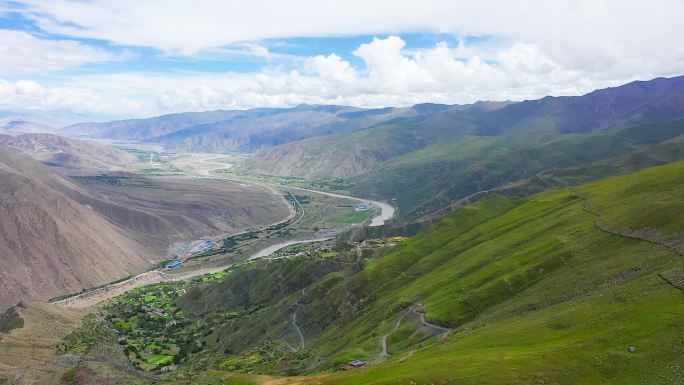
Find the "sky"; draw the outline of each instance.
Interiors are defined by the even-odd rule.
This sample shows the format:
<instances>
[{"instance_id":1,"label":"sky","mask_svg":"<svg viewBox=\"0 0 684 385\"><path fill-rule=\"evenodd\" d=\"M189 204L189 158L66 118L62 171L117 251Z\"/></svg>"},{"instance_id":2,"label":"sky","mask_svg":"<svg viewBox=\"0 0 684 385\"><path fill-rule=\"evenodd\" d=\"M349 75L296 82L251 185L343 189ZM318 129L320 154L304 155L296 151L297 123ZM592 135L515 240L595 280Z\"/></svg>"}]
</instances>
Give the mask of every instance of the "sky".
<instances>
[{"instance_id":1,"label":"sky","mask_svg":"<svg viewBox=\"0 0 684 385\"><path fill-rule=\"evenodd\" d=\"M462 104L483 100L525 100L551 95L576 95L632 81L684 74L684 0L635 1L631 0L521 0L517 1L401 0L272 0L183 1L169 0L32 0L20 1L0 0L0 111L19 111L36 114L85 117L101 120L152 116L175 112L318 104L338 104L362 107L406 106L424 102Z\"/></svg>"}]
</instances>

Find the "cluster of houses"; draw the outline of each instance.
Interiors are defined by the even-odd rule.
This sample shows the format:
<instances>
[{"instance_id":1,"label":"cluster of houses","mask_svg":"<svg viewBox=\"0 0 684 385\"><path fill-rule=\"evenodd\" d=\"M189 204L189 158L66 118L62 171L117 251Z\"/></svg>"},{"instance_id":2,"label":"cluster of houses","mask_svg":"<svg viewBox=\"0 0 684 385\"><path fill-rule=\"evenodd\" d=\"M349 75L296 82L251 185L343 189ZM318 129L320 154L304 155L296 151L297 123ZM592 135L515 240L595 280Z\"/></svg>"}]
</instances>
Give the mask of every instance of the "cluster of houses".
<instances>
[{"instance_id":1,"label":"cluster of houses","mask_svg":"<svg viewBox=\"0 0 684 385\"><path fill-rule=\"evenodd\" d=\"M197 247L196 252L199 253L203 252L207 250L213 246L214 242L213 240L205 240Z\"/></svg>"}]
</instances>

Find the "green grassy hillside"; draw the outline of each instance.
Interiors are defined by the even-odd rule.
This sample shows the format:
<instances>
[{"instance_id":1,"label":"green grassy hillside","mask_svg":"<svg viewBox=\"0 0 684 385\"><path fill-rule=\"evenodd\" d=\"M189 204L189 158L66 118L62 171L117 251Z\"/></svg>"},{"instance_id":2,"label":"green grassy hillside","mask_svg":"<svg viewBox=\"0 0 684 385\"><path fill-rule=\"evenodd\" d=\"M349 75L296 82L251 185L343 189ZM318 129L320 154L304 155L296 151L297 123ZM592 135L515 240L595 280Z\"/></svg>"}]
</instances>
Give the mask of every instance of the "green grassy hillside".
<instances>
[{"instance_id":1,"label":"green grassy hillside","mask_svg":"<svg viewBox=\"0 0 684 385\"><path fill-rule=\"evenodd\" d=\"M684 159L684 134L657 144L648 145L625 155L593 162L579 166L541 172L530 178L503 186L496 190L501 193L524 196L551 189L578 185L610 176L626 174L640 170L644 168L662 165Z\"/></svg>"},{"instance_id":2,"label":"green grassy hillside","mask_svg":"<svg viewBox=\"0 0 684 385\"><path fill-rule=\"evenodd\" d=\"M499 199L489 199L457 212L430 232L433 237L445 236L451 240L426 254L405 252L392 255L380 260L364 273L372 277L372 282L384 282L382 299L393 302L419 300L426 304L430 318L456 326L445 340L417 350L407 359L408 353L399 353L384 364L342 374L322 382L340 384L439 383L453 381L466 384L535 383L582 384L663 383L683 383L682 358L684 294L665 278L682 274L681 242L684 229L684 162L596 182L574 190L564 190L537 195L503 213L463 231L455 225L480 210L490 210L498 205ZM400 276L391 277L387 272L396 262L408 264ZM427 240L423 234L405 245L418 248Z\"/></svg>"},{"instance_id":3,"label":"green grassy hillside","mask_svg":"<svg viewBox=\"0 0 684 385\"><path fill-rule=\"evenodd\" d=\"M675 121L660 124L631 126L617 132L584 134L571 134L559 136L467 136L438 144L394 158L369 173L354 178L352 193L384 199L396 198L400 215L405 218L413 218L436 210L469 195L482 191L495 189L509 183L529 178L539 173L555 173L562 169L575 168L584 165L583 171L577 174L587 176L580 182L620 173L622 157L635 151L646 154L662 152L667 161L682 159L682 141L670 140L684 133L684 121ZM666 147L648 148L662 142L668 142ZM596 168L598 161L605 161L601 168ZM563 184L553 184L548 187L556 187ZM644 165L659 164L653 161ZM568 178L565 182L574 182ZM639 161L635 157L632 162Z\"/></svg>"}]
</instances>

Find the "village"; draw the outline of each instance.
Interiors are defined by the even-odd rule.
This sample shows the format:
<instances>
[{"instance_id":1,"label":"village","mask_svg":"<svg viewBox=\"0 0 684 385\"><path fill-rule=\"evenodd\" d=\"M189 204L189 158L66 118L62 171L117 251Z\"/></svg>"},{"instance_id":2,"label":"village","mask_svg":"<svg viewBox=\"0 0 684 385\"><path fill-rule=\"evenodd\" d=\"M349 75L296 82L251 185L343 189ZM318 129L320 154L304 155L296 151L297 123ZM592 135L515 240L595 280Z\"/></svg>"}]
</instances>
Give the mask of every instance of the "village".
<instances>
[{"instance_id":1,"label":"village","mask_svg":"<svg viewBox=\"0 0 684 385\"><path fill-rule=\"evenodd\" d=\"M177 300L191 291L195 286L229 279L233 272L260 262L252 260L237 264L218 272L199 276L187 281L166 282L138 287L125 294L105 302L101 308L103 323L114 332L116 341L121 348L127 360L136 368L145 372L158 374L177 370L187 359L188 355L207 353L206 336L218 327L232 320L239 320L242 313L233 311L215 314L211 317L194 318L185 314L177 305ZM296 244L285 248L265 260L283 259L320 260L333 259L339 261L340 266L358 264L402 242L406 238L400 237L383 239L373 239L344 244L344 247L334 247L330 242L321 242L308 244ZM242 355L224 359L224 364L239 369ZM352 360L342 368L347 370L367 366L366 361ZM276 347L272 349L270 354L275 358L280 354L289 354L287 348L282 348L274 341ZM180 260L167 265L170 270L180 266Z\"/></svg>"}]
</instances>

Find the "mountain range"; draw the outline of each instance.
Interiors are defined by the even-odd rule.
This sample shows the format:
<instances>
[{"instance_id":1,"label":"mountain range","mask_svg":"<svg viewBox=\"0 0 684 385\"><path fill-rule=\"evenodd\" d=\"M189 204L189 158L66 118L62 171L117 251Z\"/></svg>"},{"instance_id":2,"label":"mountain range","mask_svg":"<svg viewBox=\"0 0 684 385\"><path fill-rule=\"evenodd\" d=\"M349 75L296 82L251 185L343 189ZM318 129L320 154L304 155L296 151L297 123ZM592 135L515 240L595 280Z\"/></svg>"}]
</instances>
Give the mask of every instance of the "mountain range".
<instances>
[{"instance_id":1,"label":"mountain range","mask_svg":"<svg viewBox=\"0 0 684 385\"><path fill-rule=\"evenodd\" d=\"M208 267L226 257L231 261L225 270L133 289L103 304L93 316L63 315L65 327L51 342L48 357L37 365L61 384L115 377L117 383L202 384L502 384L683 383L682 357L684 270L681 262L684 246L684 76L641 81L573 97L550 97L524 102L480 102L469 105L421 104L406 108L361 109L352 107L302 105L294 108L173 114L156 118L73 125L60 130L60 134L161 143L168 149L184 151L251 152L235 169L222 169L241 179L155 175L120 171L136 160L127 153L90 142L48 134L0 135L0 311L0 355L17 347L17 336L29 336L60 318L58 314L22 303L74 292L144 270L165 257L171 244L282 222L293 210L261 180L391 201L398 209L393 222L379 227L356 226L324 244L293 244L268 258L241 261L229 252L206 257ZM321 215L319 204L298 191L289 195L299 210ZM15 357L9 371L0 366L0 385L27 369ZM283 227L265 245L292 235ZM185 268L204 266L199 258L185 264ZM190 158L185 153L166 158Z\"/></svg>"},{"instance_id":2,"label":"mountain range","mask_svg":"<svg viewBox=\"0 0 684 385\"><path fill-rule=\"evenodd\" d=\"M412 128L419 133L413 138L417 147L433 144L439 139L467 134L486 136L519 133L571 133L599 131L631 124L669 120L682 117L684 77L675 77L633 82L622 86L598 90L578 97L550 97L520 102L479 102L469 105L418 104L412 107L368 109L330 105L302 105L292 108L261 108L249 110L222 110L173 114L145 119L124 120L102 123L80 123L59 129L60 134L98 138L137 140L161 143L173 150L200 151L237 151L250 152L304 139L385 127L389 130Z\"/></svg>"},{"instance_id":3,"label":"mountain range","mask_svg":"<svg viewBox=\"0 0 684 385\"><path fill-rule=\"evenodd\" d=\"M681 134L684 115L684 76L631 82L622 86L597 90L582 96L559 96L519 102L479 102L469 105L421 104L406 108L363 109L339 106L303 105L288 109L259 109L243 111L218 111L169 115L149 119L80 124L64 128L60 132L71 135L86 135L104 138L139 140L162 143L167 149L180 151L253 152L238 168L240 172L310 179L344 179L349 193L385 200L396 199L401 218L415 218L437 210L472 194L493 189L555 169L570 168L619 157L671 140L670 147L682 143L674 138Z\"/></svg>"},{"instance_id":4,"label":"mountain range","mask_svg":"<svg viewBox=\"0 0 684 385\"><path fill-rule=\"evenodd\" d=\"M63 135L113 139L136 140L162 144L169 150L220 152L238 151L243 152L250 152L316 136L322 136L355 131L396 119L426 116L449 110L489 110L508 104L502 103L479 102L471 106L452 106L433 104L424 104L406 108L361 109L353 107L329 105L309 105L303 104L293 108L261 108L243 111L231 110L179 113L144 119L123 120L103 123L81 123L65 127L58 131Z\"/></svg>"},{"instance_id":5,"label":"mountain range","mask_svg":"<svg viewBox=\"0 0 684 385\"><path fill-rule=\"evenodd\" d=\"M533 140L554 135L616 130L630 125L660 122L684 117L684 77L635 82L619 87L600 90L578 97L547 97L542 99L517 103L497 104L498 108L490 109L445 107L436 113L418 115L413 117L389 120L369 128L351 133L313 138L259 152L246 163L247 170L258 173L319 178L353 177L367 172L375 166L399 155L426 148L450 139L461 138L467 135L482 137L492 137L508 135L528 136Z\"/></svg>"}]
</instances>

